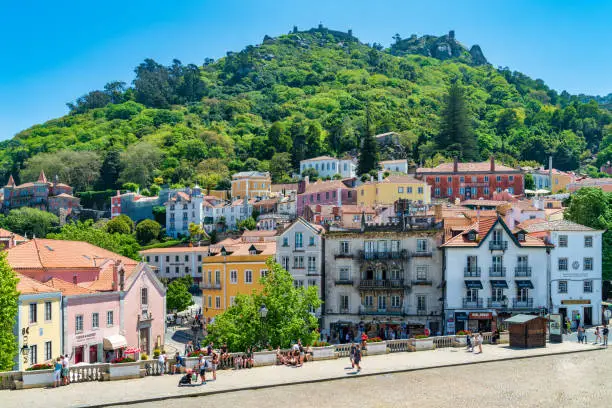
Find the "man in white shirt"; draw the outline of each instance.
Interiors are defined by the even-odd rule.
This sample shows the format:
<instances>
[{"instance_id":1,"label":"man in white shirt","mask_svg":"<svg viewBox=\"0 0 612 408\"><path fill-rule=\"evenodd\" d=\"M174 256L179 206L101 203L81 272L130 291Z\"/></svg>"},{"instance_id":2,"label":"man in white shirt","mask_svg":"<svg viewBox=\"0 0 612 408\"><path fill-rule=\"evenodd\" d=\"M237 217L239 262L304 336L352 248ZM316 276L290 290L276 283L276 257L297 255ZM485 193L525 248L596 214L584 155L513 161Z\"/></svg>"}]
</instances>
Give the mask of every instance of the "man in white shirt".
<instances>
[{"instance_id":1,"label":"man in white shirt","mask_svg":"<svg viewBox=\"0 0 612 408\"><path fill-rule=\"evenodd\" d=\"M62 360L62 370L64 385L68 385L70 382L70 370L69 372L70 365L69 360L69 356L67 353L64 358Z\"/></svg>"}]
</instances>

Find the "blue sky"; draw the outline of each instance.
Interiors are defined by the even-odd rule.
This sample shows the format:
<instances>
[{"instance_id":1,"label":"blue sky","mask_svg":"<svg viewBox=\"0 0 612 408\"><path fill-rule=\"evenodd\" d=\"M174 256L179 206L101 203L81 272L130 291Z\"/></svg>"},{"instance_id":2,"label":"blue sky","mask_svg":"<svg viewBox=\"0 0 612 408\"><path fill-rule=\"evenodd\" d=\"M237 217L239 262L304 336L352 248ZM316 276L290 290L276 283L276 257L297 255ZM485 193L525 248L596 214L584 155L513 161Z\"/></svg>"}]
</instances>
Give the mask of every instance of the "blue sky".
<instances>
[{"instance_id":1,"label":"blue sky","mask_svg":"<svg viewBox=\"0 0 612 408\"><path fill-rule=\"evenodd\" d=\"M273 36L288 32L295 25L304 30L321 23L330 28L342 30L351 29L362 42L379 42L388 46L396 32L405 38L413 33L441 35L454 28L458 40L469 46L479 43L491 64L505 66L544 80L552 88L572 93L605 94L612 92L612 31L610 27L612 5L610 1L530 0L439 0L435 2L406 0L325 0L294 1L186 0L176 1L138 0L93 2L79 1L21 1L0 4L0 140L9 138L19 131L32 125L67 113L66 103L113 80L132 81L134 67L148 56L166 65L175 57L186 63L201 64L206 57L220 58L229 50L239 50L250 44L260 43L265 34Z\"/></svg>"}]
</instances>

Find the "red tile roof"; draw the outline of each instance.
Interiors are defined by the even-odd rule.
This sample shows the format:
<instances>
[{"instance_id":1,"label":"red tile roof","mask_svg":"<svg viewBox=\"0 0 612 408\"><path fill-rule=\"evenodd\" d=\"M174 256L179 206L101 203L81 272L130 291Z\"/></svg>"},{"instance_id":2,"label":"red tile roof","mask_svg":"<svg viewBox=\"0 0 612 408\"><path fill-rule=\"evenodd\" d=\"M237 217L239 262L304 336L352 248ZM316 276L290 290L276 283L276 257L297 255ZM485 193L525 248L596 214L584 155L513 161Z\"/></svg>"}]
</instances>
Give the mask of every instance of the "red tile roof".
<instances>
[{"instance_id":1,"label":"red tile roof","mask_svg":"<svg viewBox=\"0 0 612 408\"><path fill-rule=\"evenodd\" d=\"M50 293L56 293L60 292L60 290L51 286L42 283L36 280L21 274L17 274L19 281L17 284L17 290L22 294Z\"/></svg>"},{"instance_id":2,"label":"red tile roof","mask_svg":"<svg viewBox=\"0 0 612 408\"><path fill-rule=\"evenodd\" d=\"M67 296L79 295L95 293L95 291L57 278L53 278L44 283L45 284L62 292L62 295Z\"/></svg>"},{"instance_id":3,"label":"red tile roof","mask_svg":"<svg viewBox=\"0 0 612 408\"><path fill-rule=\"evenodd\" d=\"M458 163L458 172L490 172L491 166L490 160L483 162L478 162ZM429 168L425 167L417 169L417 173L454 173L454 162L449 162L447 163L443 163L433 168ZM501 164L495 163L495 172L519 172L519 170Z\"/></svg>"},{"instance_id":4,"label":"red tile roof","mask_svg":"<svg viewBox=\"0 0 612 408\"><path fill-rule=\"evenodd\" d=\"M479 247L489 232L498 222L505 226L505 224L501 218L481 218L480 221L473 224L468 227L461 233L451 238L442 245L442 247ZM519 242L520 247L546 247L547 245L544 241L536 237L525 235L525 241ZM477 240L475 241L468 240L468 233L471 231L477 231Z\"/></svg>"},{"instance_id":5,"label":"red tile roof","mask_svg":"<svg viewBox=\"0 0 612 408\"><path fill-rule=\"evenodd\" d=\"M33 239L15 247L7 250L7 258L9 263L13 269L73 268L98 268L105 262L110 260L117 261L122 261L125 265L132 264L137 264L137 261L120 255L85 242L45 239Z\"/></svg>"}]
</instances>

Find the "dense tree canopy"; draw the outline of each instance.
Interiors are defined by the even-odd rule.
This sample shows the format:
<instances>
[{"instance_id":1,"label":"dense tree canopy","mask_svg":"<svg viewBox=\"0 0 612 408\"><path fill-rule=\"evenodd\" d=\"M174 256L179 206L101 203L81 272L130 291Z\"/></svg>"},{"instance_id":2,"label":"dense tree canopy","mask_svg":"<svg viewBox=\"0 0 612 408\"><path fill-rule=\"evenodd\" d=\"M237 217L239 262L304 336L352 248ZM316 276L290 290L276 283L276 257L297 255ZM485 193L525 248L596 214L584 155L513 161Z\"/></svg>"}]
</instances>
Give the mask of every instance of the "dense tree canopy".
<instances>
[{"instance_id":1,"label":"dense tree canopy","mask_svg":"<svg viewBox=\"0 0 612 408\"><path fill-rule=\"evenodd\" d=\"M427 162L441 153L444 160L457 151L465 159L483 160L493 153L515 160L534 160L544 165L552 153L556 168L573 169L587 165L595 153L602 151L597 166L612 158L612 115L593 98L574 96L549 89L542 80L534 80L521 73L488 65L470 65L463 52L460 57L443 60L407 53L402 39L391 51L362 44L353 36L322 28L270 38L257 47L251 46L213 62L208 58L202 66L184 65L175 59L168 67L148 58L136 68L132 86L116 82L84 96L71 105L71 114L24 130L13 139L0 143L0 181L6 181L11 172L19 179L36 174L35 168L52 161L60 151L93 152L92 160L56 160L81 188L115 188L127 181L148 189L157 176L169 184L191 185L206 175L198 166L206 160L219 159L230 173L250 169L275 172L275 180L285 179L298 170L299 160L321 154L358 154L366 127L366 106L370 107L372 133L395 131L402 133L402 156L413 162ZM273 164L281 153L289 153L292 167L283 172ZM207 185L228 185L224 170L207 179ZM380 151L381 160L389 158L388 152ZM449 140L449 144L434 143L441 138Z\"/></svg>"},{"instance_id":2,"label":"dense tree canopy","mask_svg":"<svg viewBox=\"0 0 612 408\"><path fill-rule=\"evenodd\" d=\"M16 287L18 279L9 264L6 258L6 251L0 252L0 371L8 371L13 369L14 363L14 359L18 351L18 344L17 339L14 333L14 329L18 310L18 293Z\"/></svg>"},{"instance_id":3,"label":"dense tree canopy","mask_svg":"<svg viewBox=\"0 0 612 408\"><path fill-rule=\"evenodd\" d=\"M47 234L55 229L59 224L59 218L54 214L34 208L23 207L16 209L10 210L6 216L0 214L0 226L6 229L22 235L26 235L31 238L33 237L44 238Z\"/></svg>"}]
</instances>

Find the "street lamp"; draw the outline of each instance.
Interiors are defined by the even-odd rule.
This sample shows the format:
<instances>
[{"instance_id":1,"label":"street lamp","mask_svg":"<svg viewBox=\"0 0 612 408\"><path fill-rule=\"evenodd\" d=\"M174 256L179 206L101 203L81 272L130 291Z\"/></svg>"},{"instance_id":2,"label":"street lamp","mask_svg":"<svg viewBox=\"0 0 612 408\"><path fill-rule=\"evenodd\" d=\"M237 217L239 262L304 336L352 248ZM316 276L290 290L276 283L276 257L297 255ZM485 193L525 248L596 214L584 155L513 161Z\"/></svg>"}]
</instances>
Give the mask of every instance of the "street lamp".
<instances>
[{"instance_id":1,"label":"street lamp","mask_svg":"<svg viewBox=\"0 0 612 408\"><path fill-rule=\"evenodd\" d=\"M259 314L261 318L261 348L263 349L265 346L264 325L266 317L268 313L268 309L266 308L265 304L261 304L259 311Z\"/></svg>"}]
</instances>

